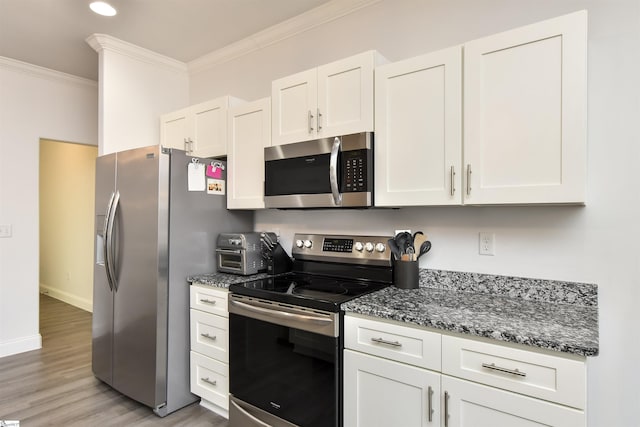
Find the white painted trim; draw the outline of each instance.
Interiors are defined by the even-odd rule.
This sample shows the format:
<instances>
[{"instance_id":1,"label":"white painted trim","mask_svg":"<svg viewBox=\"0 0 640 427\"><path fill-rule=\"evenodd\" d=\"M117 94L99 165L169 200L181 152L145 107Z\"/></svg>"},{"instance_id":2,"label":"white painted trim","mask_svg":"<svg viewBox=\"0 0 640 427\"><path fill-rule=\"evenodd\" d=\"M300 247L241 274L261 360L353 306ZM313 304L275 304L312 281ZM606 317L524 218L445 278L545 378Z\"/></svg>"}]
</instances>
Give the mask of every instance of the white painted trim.
<instances>
[{"instance_id":1,"label":"white painted trim","mask_svg":"<svg viewBox=\"0 0 640 427\"><path fill-rule=\"evenodd\" d=\"M157 66L161 66L169 70L183 73L187 73L187 64L166 56L105 34L94 33L84 40L95 50L99 53L104 50L112 51L125 56Z\"/></svg>"},{"instance_id":2,"label":"white painted trim","mask_svg":"<svg viewBox=\"0 0 640 427\"><path fill-rule=\"evenodd\" d=\"M46 68L6 57L0 56L0 67L16 72L22 73L59 82L82 86L88 86L94 88L98 88L98 82L96 81L80 77Z\"/></svg>"},{"instance_id":3,"label":"white painted trim","mask_svg":"<svg viewBox=\"0 0 640 427\"><path fill-rule=\"evenodd\" d=\"M200 405L205 408L225 418L225 419L229 419L229 414L228 410L223 408L218 405L203 398L201 398Z\"/></svg>"},{"instance_id":4,"label":"white painted trim","mask_svg":"<svg viewBox=\"0 0 640 427\"><path fill-rule=\"evenodd\" d=\"M332 0L318 7L263 30L243 39L219 49L187 63L189 73L197 73L212 67L239 57L299 34L373 4L380 2L382 0Z\"/></svg>"},{"instance_id":5,"label":"white painted trim","mask_svg":"<svg viewBox=\"0 0 640 427\"><path fill-rule=\"evenodd\" d=\"M79 297L68 292L63 291L55 288L40 284L40 293L46 294L46 295L64 302L86 311L91 312L93 305L92 300L87 299Z\"/></svg>"},{"instance_id":6,"label":"white painted trim","mask_svg":"<svg viewBox=\"0 0 640 427\"><path fill-rule=\"evenodd\" d=\"M40 334L35 335L27 336L7 341L0 342L0 358L11 355L39 349L42 348L42 338Z\"/></svg>"}]
</instances>

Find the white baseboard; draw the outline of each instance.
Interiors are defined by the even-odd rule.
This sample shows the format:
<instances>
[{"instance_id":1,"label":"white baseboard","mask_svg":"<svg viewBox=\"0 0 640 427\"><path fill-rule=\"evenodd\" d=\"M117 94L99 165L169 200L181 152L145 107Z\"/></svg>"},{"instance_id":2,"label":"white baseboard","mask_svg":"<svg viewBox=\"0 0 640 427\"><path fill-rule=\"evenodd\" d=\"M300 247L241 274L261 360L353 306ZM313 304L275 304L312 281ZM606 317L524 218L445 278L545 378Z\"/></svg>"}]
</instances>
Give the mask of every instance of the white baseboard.
<instances>
[{"instance_id":1,"label":"white baseboard","mask_svg":"<svg viewBox=\"0 0 640 427\"><path fill-rule=\"evenodd\" d=\"M44 285L41 282L40 287L40 292L47 295L64 302L89 312L92 312L93 305L91 300L84 298L79 297L70 293L51 287Z\"/></svg>"},{"instance_id":2,"label":"white baseboard","mask_svg":"<svg viewBox=\"0 0 640 427\"><path fill-rule=\"evenodd\" d=\"M205 408L227 419L229 418L229 414L228 410L223 408L216 404L205 399L201 398L200 405Z\"/></svg>"},{"instance_id":3,"label":"white baseboard","mask_svg":"<svg viewBox=\"0 0 640 427\"><path fill-rule=\"evenodd\" d=\"M9 341L0 342L0 358L11 355L39 349L42 347L42 338L40 334L30 336L17 338Z\"/></svg>"}]
</instances>

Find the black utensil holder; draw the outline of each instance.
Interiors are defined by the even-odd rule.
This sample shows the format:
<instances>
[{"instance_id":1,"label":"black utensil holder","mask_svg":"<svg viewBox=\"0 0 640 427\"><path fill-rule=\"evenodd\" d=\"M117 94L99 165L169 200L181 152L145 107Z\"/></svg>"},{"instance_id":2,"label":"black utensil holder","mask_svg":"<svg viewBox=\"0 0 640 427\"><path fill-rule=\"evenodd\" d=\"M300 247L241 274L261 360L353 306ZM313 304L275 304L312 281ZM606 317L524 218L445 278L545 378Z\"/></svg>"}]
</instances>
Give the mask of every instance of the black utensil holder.
<instances>
[{"instance_id":1,"label":"black utensil holder","mask_svg":"<svg viewBox=\"0 0 640 427\"><path fill-rule=\"evenodd\" d=\"M278 242L276 243L271 253L270 257L267 261L267 273L272 275L279 274L291 271L292 265L292 260Z\"/></svg>"},{"instance_id":2,"label":"black utensil holder","mask_svg":"<svg viewBox=\"0 0 640 427\"><path fill-rule=\"evenodd\" d=\"M398 260L393 260L393 285L398 288L403 289L417 289L419 286L419 265L418 261Z\"/></svg>"}]
</instances>

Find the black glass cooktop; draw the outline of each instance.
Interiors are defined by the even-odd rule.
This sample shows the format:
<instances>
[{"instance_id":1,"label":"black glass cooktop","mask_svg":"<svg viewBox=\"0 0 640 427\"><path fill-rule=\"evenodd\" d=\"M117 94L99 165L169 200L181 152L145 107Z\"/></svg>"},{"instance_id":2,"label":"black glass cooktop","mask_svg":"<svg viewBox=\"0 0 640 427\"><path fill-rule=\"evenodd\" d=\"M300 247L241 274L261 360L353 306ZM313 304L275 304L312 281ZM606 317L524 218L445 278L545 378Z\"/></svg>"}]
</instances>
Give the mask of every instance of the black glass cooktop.
<instances>
[{"instance_id":1,"label":"black glass cooktop","mask_svg":"<svg viewBox=\"0 0 640 427\"><path fill-rule=\"evenodd\" d=\"M338 312L341 304L352 299L383 288L389 285L388 283L353 279L338 278L329 276L300 273L287 273L287 274L230 285L230 291L237 294L243 295L328 311Z\"/></svg>"}]
</instances>

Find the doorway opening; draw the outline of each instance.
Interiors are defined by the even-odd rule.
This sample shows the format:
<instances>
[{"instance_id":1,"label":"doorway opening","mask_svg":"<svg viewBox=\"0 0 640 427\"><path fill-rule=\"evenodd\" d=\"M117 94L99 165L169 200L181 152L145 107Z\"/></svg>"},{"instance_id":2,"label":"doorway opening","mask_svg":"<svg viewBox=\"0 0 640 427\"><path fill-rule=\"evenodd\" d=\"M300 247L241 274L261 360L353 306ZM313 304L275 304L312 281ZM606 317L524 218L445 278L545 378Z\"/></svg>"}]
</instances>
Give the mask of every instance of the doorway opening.
<instances>
[{"instance_id":1,"label":"doorway opening","mask_svg":"<svg viewBox=\"0 0 640 427\"><path fill-rule=\"evenodd\" d=\"M94 235L95 160L98 154L98 146L45 139L41 139L39 153L39 266L40 292L87 311L92 311Z\"/></svg>"}]
</instances>

